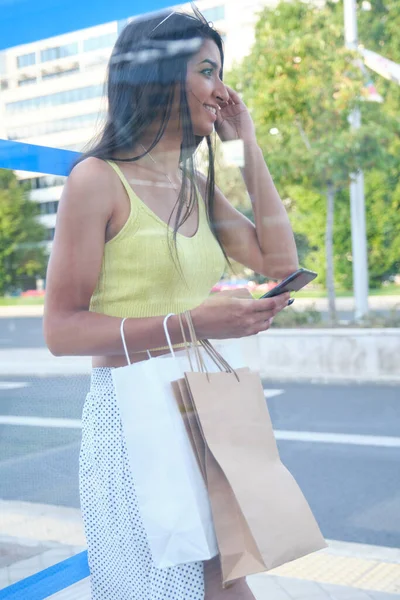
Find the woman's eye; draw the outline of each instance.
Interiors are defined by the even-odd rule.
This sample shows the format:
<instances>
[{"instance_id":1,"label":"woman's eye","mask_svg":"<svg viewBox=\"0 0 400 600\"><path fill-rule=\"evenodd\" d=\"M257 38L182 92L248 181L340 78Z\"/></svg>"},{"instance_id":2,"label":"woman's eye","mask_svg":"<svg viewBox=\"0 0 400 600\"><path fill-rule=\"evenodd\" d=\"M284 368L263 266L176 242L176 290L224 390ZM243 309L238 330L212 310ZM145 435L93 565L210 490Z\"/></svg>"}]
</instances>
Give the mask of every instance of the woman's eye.
<instances>
[{"instance_id":1,"label":"woman's eye","mask_svg":"<svg viewBox=\"0 0 400 600\"><path fill-rule=\"evenodd\" d=\"M209 77L211 77L213 72L213 69L205 69L201 72L204 74Z\"/></svg>"}]
</instances>

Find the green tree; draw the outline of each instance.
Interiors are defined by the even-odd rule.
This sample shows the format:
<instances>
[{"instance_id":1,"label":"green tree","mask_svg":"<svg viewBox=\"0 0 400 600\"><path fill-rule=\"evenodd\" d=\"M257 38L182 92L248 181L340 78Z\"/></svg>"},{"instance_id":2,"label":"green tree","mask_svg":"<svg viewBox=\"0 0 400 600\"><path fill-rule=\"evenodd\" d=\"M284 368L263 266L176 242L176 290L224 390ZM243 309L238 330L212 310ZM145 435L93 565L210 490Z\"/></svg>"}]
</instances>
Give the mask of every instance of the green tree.
<instances>
[{"instance_id":1,"label":"green tree","mask_svg":"<svg viewBox=\"0 0 400 600\"><path fill-rule=\"evenodd\" d=\"M400 86L371 72L371 76L384 100L383 105L365 104L363 118L378 120L386 127L391 128L393 134L389 145L390 157L379 170L375 169L365 173L366 198L368 221L370 281L372 286L378 286L391 275L400 274L400 120L399 116L400 98ZM358 19L359 38L364 47L378 53L395 62L400 63L400 3L396 0L374 0L370 11L358 10ZM360 8L363 1L358 0Z\"/></svg>"},{"instance_id":2,"label":"green tree","mask_svg":"<svg viewBox=\"0 0 400 600\"><path fill-rule=\"evenodd\" d=\"M47 256L44 246L40 244L45 238L45 228L37 221L38 208L36 204L28 199L26 192L17 179L13 172L6 170L0 170L0 295L5 293L17 285L20 278L24 276L33 276L44 277L47 260Z\"/></svg>"},{"instance_id":3,"label":"green tree","mask_svg":"<svg viewBox=\"0 0 400 600\"><path fill-rule=\"evenodd\" d=\"M348 240L350 224L349 219L344 223L337 218L342 211L338 209L334 220L334 204L340 202L349 202L347 192L350 174L360 169L380 168L388 160L390 145L393 141L393 129L388 126L392 119L380 120L379 107L375 107L358 131L350 130L348 120L353 107L366 105L362 101L364 77L355 61L356 55L344 48L342 22L338 18L338 6L329 2L322 7L296 1L288 3L282 2L274 9L267 8L261 14L256 29L256 39L251 53L229 76L229 82L241 92L254 117L258 138L273 176L282 195L291 199L294 206L292 219L295 231L307 237L311 251L306 262L310 266L318 265L322 281L327 284L330 299L331 319L335 320L334 285L334 267L339 268L345 259L351 268L351 254L347 248L343 259L342 248L334 247L338 230L345 228Z\"/></svg>"},{"instance_id":4,"label":"green tree","mask_svg":"<svg viewBox=\"0 0 400 600\"><path fill-rule=\"evenodd\" d=\"M380 127L391 131L391 136L385 140L386 146L385 161L364 172L365 182L365 193L369 254L368 258L370 287L378 287L392 275L400 272L400 216L399 205L400 157L400 121L399 117L400 95L400 86L383 78L377 74L370 72L370 76L384 100L383 104L365 102L362 106L362 118L365 123L378 123ZM362 0L358 0L358 21L359 39L363 46L400 64L400 48L398 31L400 30L400 4L395 1L374 1L369 10L362 10ZM347 189L339 193L340 199L335 238L335 257L337 269L337 284L350 289L352 281L351 247L350 228L346 228L350 221L350 212ZM332 6L332 15L339 27L343 21L343 6L341 2Z\"/></svg>"}]
</instances>

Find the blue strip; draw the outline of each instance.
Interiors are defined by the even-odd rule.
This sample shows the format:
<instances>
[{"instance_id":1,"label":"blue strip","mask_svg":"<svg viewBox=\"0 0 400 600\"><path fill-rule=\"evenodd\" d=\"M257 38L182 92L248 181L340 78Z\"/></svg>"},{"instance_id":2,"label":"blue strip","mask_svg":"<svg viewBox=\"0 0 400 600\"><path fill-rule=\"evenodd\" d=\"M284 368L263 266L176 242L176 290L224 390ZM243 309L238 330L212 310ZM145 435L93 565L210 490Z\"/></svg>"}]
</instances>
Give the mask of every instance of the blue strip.
<instances>
[{"instance_id":1,"label":"blue strip","mask_svg":"<svg viewBox=\"0 0 400 600\"><path fill-rule=\"evenodd\" d=\"M110 1L100 0L94 4L88 1L84 3L80 0L28 0L0 0L0 50L36 41L101 24L167 8L171 5L171 0L116 0Z\"/></svg>"},{"instance_id":2,"label":"blue strip","mask_svg":"<svg viewBox=\"0 0 400 600\"><path fill-rule=\"evenodd\" d=\"M15 170L19 170L56 175L68 175L71 167L74 162L80 155L80 153L66 150L28 144L0 139L0 168Z\"/></svg>"},{"instance_id":3,"label":"blue strip","mask_svg":"<svg viewBox=\"0 0 400 600\"><path fill-rule=\"evenodd\" d=\"M36 574L12 585L0 591L0 600L43 600L56 593L67 588L89 576L89 570L86 551L59 563Z\"/></svg>"}]
</instances>

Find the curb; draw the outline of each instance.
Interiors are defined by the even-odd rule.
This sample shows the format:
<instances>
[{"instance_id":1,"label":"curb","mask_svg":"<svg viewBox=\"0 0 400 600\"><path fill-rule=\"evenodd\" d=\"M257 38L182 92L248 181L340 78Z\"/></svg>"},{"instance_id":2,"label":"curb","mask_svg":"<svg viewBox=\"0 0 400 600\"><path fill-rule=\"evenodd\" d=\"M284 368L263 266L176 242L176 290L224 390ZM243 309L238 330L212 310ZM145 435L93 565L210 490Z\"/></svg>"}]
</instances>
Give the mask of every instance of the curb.
<instances>
[{"instance_id":1,"label":"curb","mask_svg":"<svg viewBox=\"0 0 400 600\"><path fill-rule=\"evenodd\" d=\"M0 306L0 318L38 317L42 317L44 312L44 305L38 305L16 306L11 305L9 306Z\"/></svg>"}]
</instances>

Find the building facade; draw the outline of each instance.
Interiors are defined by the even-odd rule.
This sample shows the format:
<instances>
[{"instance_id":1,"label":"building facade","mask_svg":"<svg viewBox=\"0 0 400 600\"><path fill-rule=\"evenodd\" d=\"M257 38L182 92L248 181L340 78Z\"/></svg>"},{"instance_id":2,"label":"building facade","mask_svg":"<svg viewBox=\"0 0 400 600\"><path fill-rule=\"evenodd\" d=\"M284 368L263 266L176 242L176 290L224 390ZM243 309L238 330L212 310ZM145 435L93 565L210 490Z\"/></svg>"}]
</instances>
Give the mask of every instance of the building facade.
<instances>
[{"instance_id":1,"label":"building facade","mask_svg":"<svg viewBox=\"0 0 400 600\"><path fill-rule=\"evenodd\" d=\"M105 24L10 49L0 53L0 138L33 144L82 151L101 128L107 108L104 93L107 63L119 32L128 21ZM254 37L254 26L258 12L268 0L198 0L197 4L207 20L212 22L224 37L226 53L226 70L242 58L250 50ZM54 234L57 208L65 178L46 175L17 172L20 179L29 180L31 188L30 199L40 204L40 219L47 229L47 240L50 248ZM181 7L190 9L187 4Z\"/></svg>"}]
</instances>

